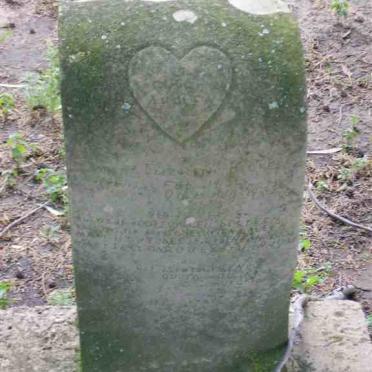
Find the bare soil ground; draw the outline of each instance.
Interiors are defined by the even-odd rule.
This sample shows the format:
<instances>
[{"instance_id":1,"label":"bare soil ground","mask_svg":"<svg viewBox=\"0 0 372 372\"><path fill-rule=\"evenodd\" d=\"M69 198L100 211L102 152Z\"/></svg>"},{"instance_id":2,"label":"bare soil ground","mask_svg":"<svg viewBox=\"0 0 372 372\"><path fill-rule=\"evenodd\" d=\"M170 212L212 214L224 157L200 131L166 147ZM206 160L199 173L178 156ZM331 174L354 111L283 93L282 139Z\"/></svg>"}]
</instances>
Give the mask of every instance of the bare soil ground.
<instances>
[{"instance_id":1,"label":"bare soil ground","mask_svg":"<svg viewBox=\"0 0 372 372\"><path fill-rule=\"evenodd\" d=\"M331 12L328 0L292 0L293 6L301 27L305 50L308 80L309 150L345 147L335 154L308 156L308 179L314 186L314 191L320 201L335 213L362 224L372 227L372 173L371 162L366 159L371 150L372 134L372 4L367 1L352 1L348 16L342 19ZM9 36L0 42L0 92L12 93L16 98L16 107L7 118L0 118L0 171L0 231L26 213L49 199L44 189L34 178L36 170L45 167L57 170L64 170L62 126L59 114L52 117L43 110L33 110L26 105L21 89L3 84L22 84L27 73L41 70L46 67L44 55L48 40L56 44L56 8L54 2L49 0L0 0L0 37L10 30ZM49 294L57 289L71 287L73 280L70 239L67 220L42 209L0 237L0 281L8 280L11 284L11 306L45 304ZM372 314L372 253L371 234L336 221L319 210L305 191L304 198L302 240L311 241L299 255L299 270L320 276L322 280L306 289L323 296L338 287L353 285L359 288L355 299L361 302L367 314ZM21 133L28 142L36 144L38 149L22 165L13 188L6 183L6 171L15 166L6 142L9 135L16 132ZM347 133L354 134L348 144ZM354 123L356 130L350 131Z\"/></svg>"}]
</instances>

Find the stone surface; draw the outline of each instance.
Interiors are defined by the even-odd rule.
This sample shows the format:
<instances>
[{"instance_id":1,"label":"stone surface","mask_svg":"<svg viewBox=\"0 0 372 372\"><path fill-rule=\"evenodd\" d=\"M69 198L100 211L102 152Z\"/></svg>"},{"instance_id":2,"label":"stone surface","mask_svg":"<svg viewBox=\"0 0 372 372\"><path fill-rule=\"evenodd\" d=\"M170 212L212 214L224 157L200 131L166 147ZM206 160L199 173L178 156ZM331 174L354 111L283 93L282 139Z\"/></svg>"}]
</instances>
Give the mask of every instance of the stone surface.
<instances>
[{"instance_id":1,"label":"stone surface","mask_svg":"<svg viewBox=\"0 0 372 372\"><path fill-rule=\"evenodd\" d=\"M75 307L43 307L25 308L12 308L5 311L0 311L0 371L7 372L80 372L79 354L77 350L78 342L76 323L76 312ZM366 320L359 304L350 301L309 302L298 343L295 347L293 356L287 372L369 372L372 346L368 336Z\"/></svg>"},{"instance_id":2,"label":"stone surface","mask_svg":"<svg viewBox=\"0 0 372 372\"><path fill-rule=\"evenodd\" d=\"M64 2L60 19L62 70L62 91L72 222L72 231L83 364L86 371L166 372L243 371L255 364L268 369L275 364L287 339L289 292L295 263L303 180L306 136L302 50L297 27L290 14L275 8L276 1L265 1L265 16L224 0L114 1Z\"/></svg>"},{"instance_id":3,"label":"stone surface","mask_svg":"<svg viewBox=\"0 0 372 372\"><path fill-rule=\"evenodd\" d=\"M46 307L24 308L17 307L6 310L0 310L0 371L7 372L78 372L79 356L78 334L76 326L76 311L75 307Z\"/></svg>"},{"instance_id":4,"label":"stone surface","mask_svg":"<svg viewBox=\"0 0 372 372\"><path fill-rule=\"evenodd\" d=\"M295 347L293 355L293 360L289 368L289 372L366 372L372 371L372 344L368 333L366 320L361 308L360 304L352 301L339 301L329 300L327 301L318 301L310 302L306 311L306 315L301 332L301 341Z\"/></svg>"},{"instance_id":5,"label":"stone surface","mask_svg":"<svg viewBox=\"0 0 372 372\"><path fill-rule=\"evenodd\" d=\"M372 264L367 264L366 267L361 270L360 271L358 276L354 279L354 283L353 283L356 287L365 291L372 291Z\"/></svg>"}]
</instances>

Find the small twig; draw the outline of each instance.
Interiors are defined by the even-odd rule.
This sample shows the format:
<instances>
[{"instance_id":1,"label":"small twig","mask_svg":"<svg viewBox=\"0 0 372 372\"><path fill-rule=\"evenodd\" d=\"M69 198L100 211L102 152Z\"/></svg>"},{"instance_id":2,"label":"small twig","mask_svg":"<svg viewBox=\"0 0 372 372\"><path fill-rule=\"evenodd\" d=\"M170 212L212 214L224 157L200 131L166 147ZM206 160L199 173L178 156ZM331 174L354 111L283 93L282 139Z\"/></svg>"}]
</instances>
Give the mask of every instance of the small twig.
<instances>
[{"instance_id":1,"label":"small twig","mask_svg":"<svg viewBox=\"0 0 372 372\"><path fill-rule=\"evenodd\" d=\"M326 300L348 300L352 299L356 292L356 288L355 287L350 285L345 287L334 290L331 294L325 297Z\"/></svg>"},{"instance_id":2,"label":"small twig","mask_svg":"<svg viewBox=\"0 0 372 372\"><path fill-rule=\"evenodd\" d=\"M47 294L48 294L45 283L45 272L44 272L41 277L41 283L43 291L44 297L47 298Z\"/></svg>"},{"instance_id":3,"label":"small twig","mask_svg":"<svg viewBox=\"0 0 372 372\"><path fill-rule=\"evenodd\" d=\"M1 82L0 87L11 88L23 88L27 86L23 84L10 84L2 83Z\"/></svg>"},{"instance_id":4,"label":"small twig","mask_svg":"<svg viewBox=\"0 0 372 372\"><path fill-rule=\"evenodd\" d=\"M47 202L28 212L24 215L14 221L5 227L0 233L0 238L2 238L9 230L23 222L32 215L36 213L38 211L46 207L49 203L50 202Z\"/></svg>"},{"instance_id":5,"label":"small twig","mask_svg":"<svg viewBox=\"0 0 372 372\"><path fill-rule=\"evenodd\" d=\"M310 155L324 155L337 153L343 150L341 149L343 148L333 148L331 149L321 150L307 151L307 154Z\"/></svg>"},{"instance_id":6,"label":"small twig","mask_svg":"<svg viewBox=\"0 0 372 372\"><path fill-rule=\"evenodd\" d=\"M8 175L6 175L3 183L1 184L0 189L0 195L6 190L7 186L10 176Z\"/></svg>"},{"instance_id":7,"label":"small twig","mask_svg":"<svg viewBox=\"0 0 372 372\"><path fill-rule=\"evenodd\" d=\"M348 219L338 215L334 213L329 210L319 202L319 201L315 195L312 190L312 185L310 182L308 185L308 192L311 199L316 205L317 207L327 214L333 218L353 227L367 231L372 234L372 228L354 222Z\"/></svg>"},{"instance_id":8,"label":"small twig","mask_svg":"<svg viewBox=\"0 0 372 372\"><path fill-rule=\"evenodd\" d=\"M350 28L347 32L342 35L343 40L344 39L348 38L348 37L351 33L352 32Z\"/></svg>"},{"instance_id":9,"label":"small twig","mask_svg":"<svg viewBox=\"0 0 372 372\"><path fill-rule=\"evenodd\" d=\"M341 105L339 110L339 114L338 125L340 126L342 122L343 118L343 106Z\"/></svg>"},{"instance_id":10,"label":"small twig","mask_svg":"<svg viewBox=\"0 0 372 372\"><path fill-rule=\"evenodd\" d=\"M290 359L295 342L299 336L300 330L301 325L303 321L305 312L305 308L310 299L310 297L306 295L301 295L295 302L293 306L294 310L294 314L293 325L292 329L290 333L287 345L286 352L277 366L274 372L282 372L284 368Z\"/></svg>"}]
</instances>

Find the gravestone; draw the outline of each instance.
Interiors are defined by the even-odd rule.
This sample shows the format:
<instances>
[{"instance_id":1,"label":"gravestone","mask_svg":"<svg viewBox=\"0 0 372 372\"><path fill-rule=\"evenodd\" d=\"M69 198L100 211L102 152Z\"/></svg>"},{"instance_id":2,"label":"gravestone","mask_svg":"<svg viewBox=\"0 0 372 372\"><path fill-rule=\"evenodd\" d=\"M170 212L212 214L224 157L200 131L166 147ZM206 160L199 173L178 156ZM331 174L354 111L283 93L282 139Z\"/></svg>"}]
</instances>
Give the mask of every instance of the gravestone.
<instances>
[{"instance_id":1,"label":"gravestone","mask_svg":"<svg viewBox=\"0 0 372 372\"><path fill-rule=\"evenodd\" d=\"M287 7L280 1L199 0L65 1L62 5L60 24L63 106L71 209L73 246L83 371L115 371L208 372L272 370L281 354L287 340L289 295L296 258L296 251L303 182L306 138L303 59L298 29Z\"/></svg>"}]
</instances>

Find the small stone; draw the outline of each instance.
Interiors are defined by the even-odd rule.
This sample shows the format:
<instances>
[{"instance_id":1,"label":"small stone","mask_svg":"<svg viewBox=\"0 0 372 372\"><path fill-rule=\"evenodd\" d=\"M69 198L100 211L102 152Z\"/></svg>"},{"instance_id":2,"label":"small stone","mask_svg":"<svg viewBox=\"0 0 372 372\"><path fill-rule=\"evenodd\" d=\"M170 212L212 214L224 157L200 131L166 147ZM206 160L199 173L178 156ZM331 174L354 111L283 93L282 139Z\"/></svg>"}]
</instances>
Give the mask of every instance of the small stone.
<instances>
[{"instance_id":1,"label":"small stone","mask_svg":"<svg viewBox=\"0 0 372 372\"><path fill-rule=\"evenodd\" d=\"M269 104L269 109L272 110L279 108L279 106L278 102L275 101Z\"/></svg>"},{"instance_id":2,"label":"small stone","mask_svg":"<svg viewBox=\"0 0 372 372\"><path fill-rule=\"evenodd\" d=\"M128 113L130 111L131 107L131 105L129 103L125 102L122 107L123 111L126 113Z\"/></svg>"},{"instance_id":3,"label":"small stone","mask_svg":"<svg viewBox=\"0 0 372 372\"><path fill-rule=\"evenodd\" d=\"M187 22L191 24L194 24L198 18L196 14L193 12L189 10L179 10L173 14L173 18L178 22Z\"/></svg>"},{"instance_id":4,"label":"small stone","mask_svg":"<svg viewBox=\"0 0 372 372\"><path fill-rule=\"evenodd\" d=\"M196 224L196 219L193 217L189 217L191 218L187 218L185 223L190 226L190 225L192 226Z\"/></svg>"},{"instance_id":5,"label":"small stone","mask_svg":"<svg viewBox=\"0 0 372 372\"><path fill-rule=\"evenodd\" d=\"M15 275L17 279L21 279L19 280L25 279L25 276L23 272L21 271L17 271Z\"/></svg>"},{"instance_id":6,"label":"small stone","mask_svg":"<svg viewBox=\"0 0 372 372\"><path fill-rule=\"evenodd\" d=\"M354 18L355 22L361 23L364 23L365 19L362 15L358 15Z\"/></svg>"},{"instance_id":7,"label":"small stone","mask_svg":"<svg viewBox=\"0 0 372 372\"><path fill-rule=\"evenodd\" d=\"M352 188L348 188L345 193L349 198L353 198L354 196L354 190Z\"/></svg>"},{"instance_id":8,"label":"small stone","mask_svg":"<svg viewBox=\"0 0 372 372\"><path fill-rule=\"evenodd\" d=\"M57 287L56 286L56 282L54 281L49 281L48 286L50 289Z\"/></svg>"},{"instance_id":9,"label":"small stone","mask_svg":"<svg viewBox=\"0 0 372 372\"><path fill-rule=\"evenodd\" d=\"M31 33L29 34L35 34L36 33L35 29L31 28L29 32Z\"/></svg>"},{"instance_id":10,"label":"small stone","mask_svg":"<svg viewBox=\"0 0 372 372\"><path fill-rule=\"evenodd\" d=\"M372 275L372 264L367 264L367 266L363 269L365 270L360 270L359 273L358 277L354 279L354 286L358 288L365 291L372 291L372 279L371 281Z\"/></svg>"}]
</instances>

